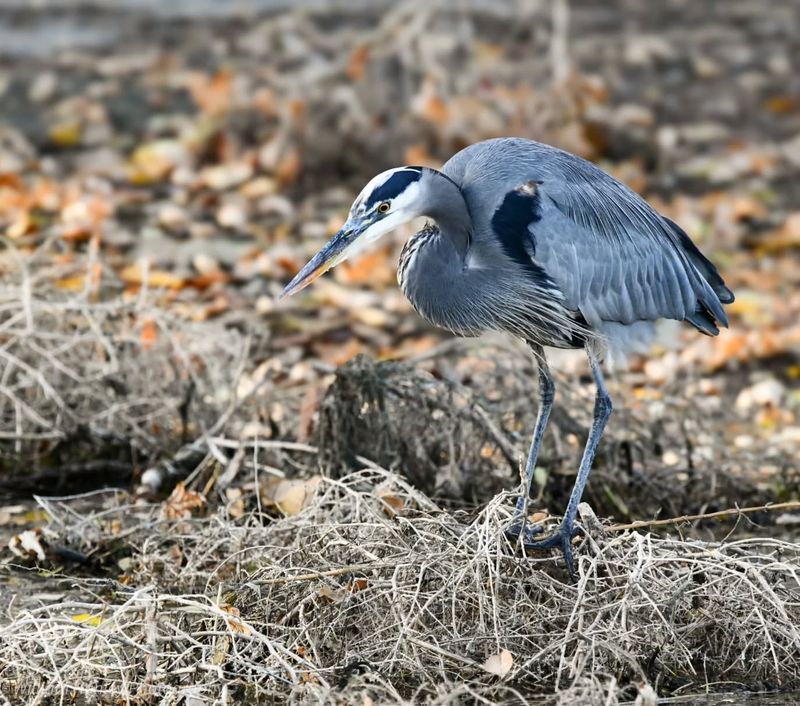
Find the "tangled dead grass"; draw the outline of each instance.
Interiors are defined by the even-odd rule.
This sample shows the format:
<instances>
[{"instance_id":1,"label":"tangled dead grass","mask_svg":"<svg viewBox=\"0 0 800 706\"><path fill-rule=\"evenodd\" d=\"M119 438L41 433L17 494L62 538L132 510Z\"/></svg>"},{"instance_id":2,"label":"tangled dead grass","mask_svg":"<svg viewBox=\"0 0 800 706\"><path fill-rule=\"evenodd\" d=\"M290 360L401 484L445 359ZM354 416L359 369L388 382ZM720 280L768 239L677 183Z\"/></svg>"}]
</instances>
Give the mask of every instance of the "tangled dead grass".
<instances>
[{"instance_id":1,"label":"tangled dead grass","mask_svg":"<svg viewBox=\"0 0 800 706\"><path fill-rule=\"evenodd\" d=\"M48 541L89 557L82 566L61 572L40 596L10 606L0 636L0 692L12 702L41 703L59 700L182 703L208 703L233 700L344 704L520 700L529 703L614 704L653 693L689 693L742 686L792 689L800 683L800 547L774 539L703 542L626 531L615 535L591 528L578 553L579 580L573 584L552 558L524 556L503 538L512 503L501 495L476 516L443 510L397 475L372 467L339 479L323 479L297 515L281 516L263 507L239 516L230 503L205 516L168 519L163 506L134 504L123 492L41 501L52 519ZM105 567L102 579L86 575L89 567ZM37 581L31 576L27 593L35 594Z\"/></svg>"},{"instance_id":2,"label":"tangled dead grass","mask_svg":"<svg viewBox=\"0 0 800 706\"><path fill-rule=\"evenodd\" d=\"M130 471L132 457L166 453L184 440L212 431L234 398L235 379L247 356L247 339L237 331L212 322L189 322L158 306L146 282L136 297L122 298L118 286L109 290L99 264L91 256L72 266L53 264L44 248L29 256L5 251L17 267L5 276L0 291L0 468L76 465L83 462L107 464L115 458ZM86 284L76 292L64 285L74 278ZM106 298L98 301L101 287Z\"/></svg>"}]
</instances>

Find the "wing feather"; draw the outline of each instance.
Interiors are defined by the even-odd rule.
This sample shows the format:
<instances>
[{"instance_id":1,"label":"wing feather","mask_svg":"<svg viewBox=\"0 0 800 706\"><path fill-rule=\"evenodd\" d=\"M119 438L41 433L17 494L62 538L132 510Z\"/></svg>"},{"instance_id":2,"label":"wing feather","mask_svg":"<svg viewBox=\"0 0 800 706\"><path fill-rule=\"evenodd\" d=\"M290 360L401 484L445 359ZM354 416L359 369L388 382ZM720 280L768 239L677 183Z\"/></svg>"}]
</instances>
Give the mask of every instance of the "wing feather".
<instances>
[{"instance_id":1,"label":"wing feather","mask_svg":"<svg viewBox=\"0 0 800 706\"><path fill-rule=\"evenodd\" d=\"M591 172L574 170L569 180L542 180L540 188L542 195L541 219L529 226L530 237L535 241L536 260L563 291L567 305L581 311L590 323L615 322L630 324L636 321L670 318L688 321L707 333L717 333L716 324L728 325L721 303L732 300L732 296L714 267L675 224L663 218L636 194L598 170Z\"/></svg>"},{"instance_id":2,"label":"wing feather","mask_svg":"<svg viewBox=\"0 0 800 706\"><path fill-rule=\"evenodd\" d=\"M714 267L676 224L664 217L633 191L586 160L543 144L518 138L502 138L474 144L458 153L442 168L445 173L460 185L475 224L475 246L490 252L496 247L498 234L491 220L510 193L519 190L521 184L535 184L536 216L520 232L500 234L501 239L529 238L534 261L564 294L564 305L582 314L588 323L601 327L603 323L629 325L635 322L669 318L688 321L705 333L718 333L717 324L727 326L727 318L721 304L733 301L733 296Z\"/></svg>"}]
</instances>

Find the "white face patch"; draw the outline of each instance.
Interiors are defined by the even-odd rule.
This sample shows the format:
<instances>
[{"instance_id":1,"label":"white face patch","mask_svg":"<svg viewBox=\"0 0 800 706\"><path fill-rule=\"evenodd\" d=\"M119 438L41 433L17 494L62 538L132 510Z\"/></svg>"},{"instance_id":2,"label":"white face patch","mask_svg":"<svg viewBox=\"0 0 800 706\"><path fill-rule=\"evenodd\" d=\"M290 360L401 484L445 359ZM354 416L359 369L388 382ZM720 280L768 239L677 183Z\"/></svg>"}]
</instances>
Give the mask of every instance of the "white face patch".
<instances>
[{"instance_id":1,"label":"white face patch","mask_svg":"<svg viewBox=\"0 0 800 706\"><path fill-rule=\"evenodd\" d=\"M421 215L420 209L422 192L419 179L411 180L402 191L396 195L385 199L390 205L389 211L380 215L375 209L385 201L375 197L375 192L380 189L396 174L406 172L415 177L420 175L420 170L416 168L403 167L388 170L374 177L364 188L352 205L348 219L354 223L375 218L374 222L348 245L336 258L336 264L361 253L386 233ZM366 203L371 203L368 210Z\"/></svg>"}]
</instances>

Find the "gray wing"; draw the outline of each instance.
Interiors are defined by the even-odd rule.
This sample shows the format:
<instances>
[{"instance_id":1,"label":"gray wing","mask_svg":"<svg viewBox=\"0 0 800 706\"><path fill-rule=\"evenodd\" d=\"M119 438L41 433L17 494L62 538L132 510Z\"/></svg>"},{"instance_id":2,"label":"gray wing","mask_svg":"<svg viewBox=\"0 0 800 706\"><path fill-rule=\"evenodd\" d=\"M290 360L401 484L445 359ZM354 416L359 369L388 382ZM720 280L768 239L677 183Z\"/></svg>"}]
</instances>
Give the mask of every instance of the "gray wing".
<instances>
[{"instance_id":1,"label":"gray wing","mask_svg":"<svg viewBox=\"0 0 800 706\"><path fill-rule=\"evenodd\" d=\"M507 138L475 144L455 156L443 169L459 180L477 224L478 238L497 238L513 258L529 257L560 287L567 306L582 313L588 323L651 321L660 318L684 319L708 334L718 333L716 324L727 325L727 318L721 304L734 300L717 271L676 224L663 217L633 191L584 159L533 141Z\"/></svg>"},{"instance_id":2,"label":"gray wing","mask_svg":"<svg viewBox=\"0 0 800 706\"><path fill-rule=\"evenodd\" d=\"M733 301L733 297L714 267L697 249L685 233L675 224L661 216L636 194L596 168L590 169L577 162L570 165L565 179L545 179L539 186L540 218L528 226L534 258L562 290L568 304L580 310L588 322L612 321L627 324L642 320L669 318L687 321L706 333L718 334L717 323L727 327L728 321L721 303Z\"/></svg>"}]
</instances>

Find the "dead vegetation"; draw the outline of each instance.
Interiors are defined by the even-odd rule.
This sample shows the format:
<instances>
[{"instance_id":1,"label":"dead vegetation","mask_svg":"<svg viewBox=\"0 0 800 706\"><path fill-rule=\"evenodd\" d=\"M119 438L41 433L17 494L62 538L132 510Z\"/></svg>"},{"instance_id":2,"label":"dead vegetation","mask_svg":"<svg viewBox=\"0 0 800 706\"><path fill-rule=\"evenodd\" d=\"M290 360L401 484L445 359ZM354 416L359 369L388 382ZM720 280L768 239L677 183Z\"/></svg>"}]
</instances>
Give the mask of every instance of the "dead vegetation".
<instances>
[{"instance_id":1,"label":"dead vegetation","mask_svg":"<svg viewBox=\"0 0 800 706\"><path fill-rule=\"evenodd\" d=\"M268 506L263 486L260 510L241 512L234 502L210 508L206 517L193 516L205 502L176 493L164 506L135 504L124 493L110 492L96 498L53 498L41 501L52 520L41 544L68 545L83 562L44 581L33 574L21 579L39 604L11 602L0 636L0 690L10 701L30 703L62 699L176 703L183 699L339 703L460 703L466 698L489 701L515 698L527 702L571 702L615 704L649 692L695 693L705 688L790 688L800 686L800 555L796 544L773 539L744 539L720 543L662 537L631 531L608 535L594 527L578 551L580 579L574 585L549 557L524 557L503 538L512 503L501 495L476 515L445 511L398 476L372 467L338 479L323 479L294 515L281 516ZM90 568L116 565L117 580L86 577Z\"/></svg>"}]
</instances>

